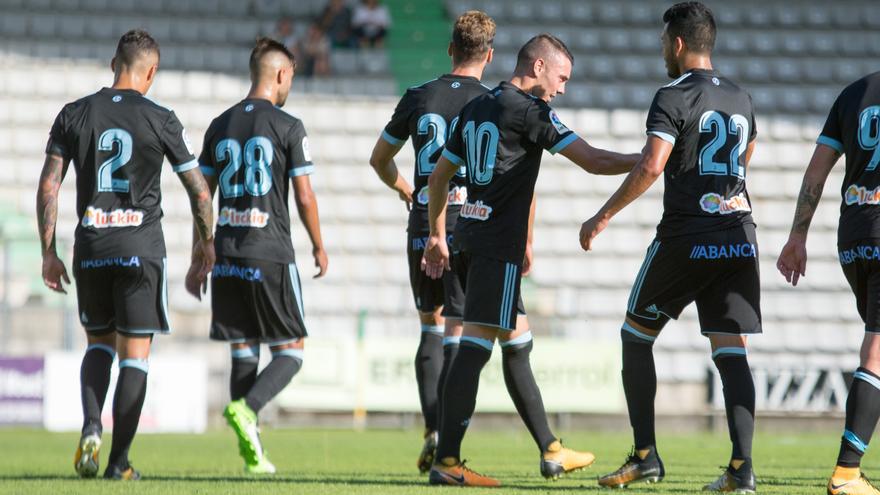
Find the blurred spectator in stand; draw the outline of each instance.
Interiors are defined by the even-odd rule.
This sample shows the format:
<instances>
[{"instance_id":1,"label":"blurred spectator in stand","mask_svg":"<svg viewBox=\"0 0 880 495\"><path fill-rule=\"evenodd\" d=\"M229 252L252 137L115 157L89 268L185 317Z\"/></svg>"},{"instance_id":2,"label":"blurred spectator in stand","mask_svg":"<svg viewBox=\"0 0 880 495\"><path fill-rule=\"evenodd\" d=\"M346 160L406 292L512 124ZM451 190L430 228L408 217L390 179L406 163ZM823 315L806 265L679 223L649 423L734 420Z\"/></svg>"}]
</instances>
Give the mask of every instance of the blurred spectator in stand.
<instances>
[{"instance_id":1,"label":"blurred spectator in stand","mask_svg":"<svg viewBox=\"0 0 880 495\"><path fill-rule=\"evenodd\" d=\"M294 30L293 20L288 17L283 17L277 22L275 31L272 35L272 38L286 46L289 50L293 50L297 42Z\"/></svg>"},{"instance_id":2,"label":"blurred spectator in stand","mask_svg":"<svg viewBox=\"0 0 880 495\"><path fill-rule=\"evenodd\" d=\"M326 34L334 48L350 48L354 46L354 40L352 34L352 12L344 0L330 0L322 12L319 18L320 27Z\"/></svg>"},{"instance_id":3,"label":"blurred spectator in stand","mask_svg":"<svg viewBox=\"0 0 880 495\"><path fill-rule=\"evenodd\" d=\"M391 18L388 10L386 6L380 5L378 0L362 0L362 2L355 8L352 21L352 25L360 46L363 48L371 47L376 48L381 48L384 44L384 39L391 24Z\"/></svg>"},{"instance_id":4,"label":"blurred spectator in stand","mask_svg":"<svg viewBox=\"0 0 880 495\"><path fill-rule=\"evenodd\" d=\"M310 25L306 35L297 41L294 46L293 51L297 60L297 75L309 77L317 76L322 77L330 75L329 53L330 51L330 42L317 21Z\"/></svg>"}]
</instances>

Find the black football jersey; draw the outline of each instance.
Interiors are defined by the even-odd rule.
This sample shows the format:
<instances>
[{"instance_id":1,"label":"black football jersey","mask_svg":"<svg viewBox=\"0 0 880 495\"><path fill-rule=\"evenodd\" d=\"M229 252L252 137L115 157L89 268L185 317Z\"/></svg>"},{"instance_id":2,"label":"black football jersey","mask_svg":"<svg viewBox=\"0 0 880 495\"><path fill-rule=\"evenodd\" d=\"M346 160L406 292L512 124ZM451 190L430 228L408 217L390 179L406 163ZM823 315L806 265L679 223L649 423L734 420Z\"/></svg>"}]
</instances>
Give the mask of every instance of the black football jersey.
<instances>
[{"instance_id":1,"label":"black football jersey","mask_svg":"<svg viewBox=\"0 0 880 495\"><path fill-rule=\"evenodd\" d=\"M828 146L845 155L845 175L841 190L842 199L840 220L838 232L838 242L842 243L869 238L880 238L880 173L877 169L880 162L880 72L875 72L855 82L844 89L833 105L817 142Z\"/></svg>"},{"instance_id":2,"label":"black football jersey","mask_svg":"<svg viewBox=\"0 0 880 495\"><path fill-rule=\"evenodd\" d=\"M160 176L164 157L168 158L174 172L184 172L198 166L183 127L174 112L151 101L136 91L105 88L96 93L66 105L58 115L51 130L46 152L70 159L76 171L78 225L75 232L75 258L90 259L123 256L165 257L165 245L161 225L161 206Z\"/></svg>"},{"instance_id":3,"label":"black football jersey","mask_svg":"<svg viewBox=\"0 0 880 495\"><path fill-rule=\"evenodd\" d=\"M750 95L729 80L712 70L693 69L657 91L647 117L647 132L673 144L673 149L665 167L664 213L656 231L661 238L723 230L752 222L750 200L746 187L746 169L745 156L748 145L756 136L754 111Z\"/></svg>"},{"instance_id":4,"label":"black football jersey","mask_svg":"<svg viewBox=\"0 0 880 495\"><path fill-rule=\"evenodd\" d=\"M218 256L249 258L290 264L295 260L291 238L288 199L293 177L311 174L315 170L310 154L308 139L302 122L263 99L244 99L213 120L206 133L199 161L204 173L215 177L218 185L219 207L215 237L215 248Z\"/></svg>"},{"instance_id":5,"label":"black football jersey","mask_svg":"<svg viewBox=\"0 0 880 495\"><path fill-rule=\"evenodd\" d=\"M447 142L442 155L454 164L466 167L468 198L461 208L454 235L455 248L484 256L522 264L527 238L529 213L542 156L545 149L554 154L563 149L579 137L565 126L547 103L528 94L508 82L502 82L499 86L476 98L466 105L460 113L458 126Z\"/></svg>"},{"instance_id":6,"label":"black football jersey","mask_svg":"<svg viewBox=\"0 0 880 495\"><path fill-rule=\"evenodd\" d=\"M408 89L399 102L391 119L382 133L384 139L394 145L401 145L411 136L416 158L413 177L414 198L413 207L410 213L408 231L416 235L427 233L429 229L428 220L428 178L433 171L447 139L456 129L458 122L457 117L464 105L475 97L489 90L477 78L447 74L421 85ZM450 182L447 211L448 224L454 225L459 209L467 197L467 187L463 167Z\"/></svg>"}]
</instances>

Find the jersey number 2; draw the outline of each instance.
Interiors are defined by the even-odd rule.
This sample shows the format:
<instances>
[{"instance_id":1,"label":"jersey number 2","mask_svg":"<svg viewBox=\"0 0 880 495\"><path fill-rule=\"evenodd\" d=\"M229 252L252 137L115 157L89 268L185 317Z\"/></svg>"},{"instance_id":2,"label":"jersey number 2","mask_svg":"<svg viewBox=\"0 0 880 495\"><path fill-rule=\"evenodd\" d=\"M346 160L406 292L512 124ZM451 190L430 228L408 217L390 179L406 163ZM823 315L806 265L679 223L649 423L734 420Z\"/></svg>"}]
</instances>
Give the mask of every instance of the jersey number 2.
<instances>
[{"instance_id":1,"label":"jersey number 2","mask_svg":"<svg viewBox=\"0 0 880 495\"><path fill-rule=\"evenodd\" d=\"M873 150L872 156L866 167L866 171L874 171L880 163L880 106L873 105L866 108L860 113L859 122L858 142L861 148L867 151Z\"/></svg>"},{"instance_id":2,"label":"jersey number 2","mask_svg":"<svg viewBox=\"0 0 880 495\"><path fill-rule=\"evenodd\" d=\"M745 174L745 168L741 163L741 158L746 150L750 127L749 121L743 116L738 114L732 115L727 123L718 111L707 111L700 117L700 133L713 133L712 139L702 149L699 156L699 175L732 175L744 180ZM730 153L728 162L715 162L715 155L726 143L729 136L734 136L737 140Z\"/></svg>"},{"instance_id":3,"label":"jersey number 2","mask_svg":"<svg viewBox=\"0 0 880 495\"><path fill-rule=\"evenodd\" d=\"M133 144L132 136L124 129L114 128L105 131L99 136L97 150L113 152L114 145L117 145L117 153L112 157L102 163L98 168L97 187L99 192L117 192L128 193L130 189L129 179L114 179L112 174L127 164L131 159Z\"/></svg>"},{"instance_id":4,"label":"jersey number 2","mask_svg":"<svg viewBox=\"0 0 880 495\"><path fill-rule=\"evenodd\" d=\"M439 150L443 148L447 139L454 132L458 122L458 117L455 117L447 128L446 122L442 115L431 113L421 115L417 123L417 131L419 135L427 135L433 130L433 137L418 151L417 161L418 173L421 177L431 175L437 163L431 161L431 157ZM465 170L462 166L457 175L462 176L465 174Z\"/></svg>"},{"instance_id":5,"label":"jersey number 2","mask_svg":"<svg viewBox=\"0 0 880 495\"><path fill-rule=\"evenodd\" d=\"M225 139L220 141L215 148L215 162L228 161L220 175L219 182L222 195L227 198L243 196L245 192L252 196L262 196L268 193L272 186L271 166L274 154L274 147L269 139L261 136L256 136L251 138L245 143L243 156L245 168L245 177L244 184L236 184L233 180L242 166L242 148L239 142L233 139Z\"/></svg>"}]
</instances>

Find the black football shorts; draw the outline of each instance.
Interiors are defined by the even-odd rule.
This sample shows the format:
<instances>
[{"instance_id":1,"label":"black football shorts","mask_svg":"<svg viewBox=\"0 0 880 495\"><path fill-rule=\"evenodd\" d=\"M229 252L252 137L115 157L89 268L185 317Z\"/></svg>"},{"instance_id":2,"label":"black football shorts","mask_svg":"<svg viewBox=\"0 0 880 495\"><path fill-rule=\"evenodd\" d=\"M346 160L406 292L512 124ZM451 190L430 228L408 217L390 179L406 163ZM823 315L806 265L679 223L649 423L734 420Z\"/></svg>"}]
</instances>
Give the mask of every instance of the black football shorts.
<instances>
[{"instance_id":1,"label":"black football shorts","mask_svg":"<svg viewBox=\"0 0 880 495\"><path fill-rule=\"evenodd\" d=\"M73 269L76 285L80 320L87 332L99 335L115 331L127 335L152 335L158 333L169 333L170 329L167 308L167 262L165 258L150 258L135 256L126 256L98 259L75 259Z\"/></svg>"},{"instance_id":2,"label":"black football shorts","mask_svg":"<svg viewBox=\"0 0 880 495\"><path fill-rule=\"evenodd\" d=\"M839 260L845 276L856 298L857 309L865 324L865 331L873 333L880 333L880 239L866 239L839 245Z\"/></svg>"},{"instance_id":3,"label":"black football shorts","mask_svg":"<svg viewBox=\"0 0 880 495\"><path fill-rule=\"evenodd\" d=\"M300 279L295 263L287 264L251 259L218 256L211 277L212 321L210 339L237 343L256 340L271 345L295 341L307 336L304 318Z\"/></svg>"},{"instance_id":4,"label":"black football shorts","mask_svg":"<svg viewBox=\"0 0 880 495\"><path fill-rule=\"evenodd\" d=\"M702 334L750 334L761 333L760 290L758 251L754 225L744 225L723 231L655 240L648 249L646 257L633 286L628 303L627 317L649 329L660 331L670 318L675 320L688 304L696 302Z\"/></svg>"},{"instance_id":5,"label":"black football shorts","mask_svg":"<svg viewBox=\"0 0 880 495\"><path fill-rule=\"evenodd\" d=\"M464 291L463 323L494 327L507 331L515 330L517 315L526 315L520 292L521 276L521 265L493 258L473 254L467 251L459 251L452 256L452 268Z\"/></svg>"},{"instance_id":6,"label":"black football shorts","mask_svg":"<svg viewBox=\"0 0 880 495\"><path fill-rule=\"evenodd\" d=\"M441 279L433 279L427 276L421 269L421 262L428 237L424 235L407 234L407 254L409 266L410 283L416 309L422 313L433 313L437 307L444 306L441 315L448 318L461 319L463 314L464 304L464 292L458 278L448 270ZM447 245L452 246L452 236L448 235Z\"/></svg>"}]
</instances>

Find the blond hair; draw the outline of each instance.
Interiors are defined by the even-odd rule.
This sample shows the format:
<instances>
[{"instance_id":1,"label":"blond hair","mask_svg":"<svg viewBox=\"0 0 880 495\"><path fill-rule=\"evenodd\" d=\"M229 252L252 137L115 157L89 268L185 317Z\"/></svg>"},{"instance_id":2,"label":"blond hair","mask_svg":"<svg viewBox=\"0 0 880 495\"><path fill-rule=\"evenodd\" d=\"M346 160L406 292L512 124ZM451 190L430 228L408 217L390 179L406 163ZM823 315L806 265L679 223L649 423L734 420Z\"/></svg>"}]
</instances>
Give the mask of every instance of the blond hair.
<instances>
[{"instance_id":1,"label":"blond hair","mask_svg":"<svg viewBox=\"0 0 880 495\"><path fill-rule=\"evenodd\" d=\"M477 61L486 55L492 46L496 30L496 25L493 19L484 12L476 10L470 10L459 16L455 23L452 38L452 55L454 64L462 64Z\"/></svg>"}]
</instances>

